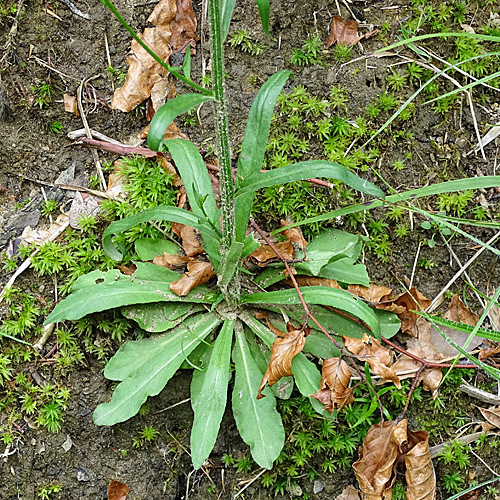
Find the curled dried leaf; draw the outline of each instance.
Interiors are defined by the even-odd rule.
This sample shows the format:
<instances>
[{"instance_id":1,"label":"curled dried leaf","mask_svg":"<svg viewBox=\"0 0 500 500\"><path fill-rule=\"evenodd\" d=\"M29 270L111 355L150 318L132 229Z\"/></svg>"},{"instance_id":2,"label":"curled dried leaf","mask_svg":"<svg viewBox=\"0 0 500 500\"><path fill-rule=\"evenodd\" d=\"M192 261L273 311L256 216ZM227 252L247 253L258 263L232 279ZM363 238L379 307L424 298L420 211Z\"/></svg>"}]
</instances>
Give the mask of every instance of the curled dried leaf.
<instances>
[{"instance_id":1,"label":"curled dried leaf","mask_svg":"<svg viewBox=\"0 0 500 500\"><path fill-rule=\"evenodd\" d=\"M445 313L444 318L452 321L465 323L472 326L476 325L479 319L478 315L471 311L463 302L458 294L455 294L452 298L450 305L447 312Z\"/></svg>"},{"instance_id":2,"label":"curled dried leaf","mask_svg":"<svg viewBox=\"0 0 500 500\"><path fill-rule=\"evenodd\" d=\"M184 256L177 254L169 254L165 252L163 255L154 257L153 262L154 264L159 265L163 267L171 269L175 269L181 267L185 265L189 262L196 260L192 257Z\"/></svg>"},{"instance_id":3,"label":"curled dried leaf","mask_svg":"<svg viewBox=\"0 0 500 500\"><path fill-rule=\"evenodd\" d=\"M280 261L279 257L269 245L261 245L258 249L251 253L249 257L252 261L260 267L265 267L268 263L273 262ZM294 260L295 255L292 242L287 240L283 242L279 242L274 245L281 254L285 260Z\"/></svg>"},{"instance_id":4,"label":"curled dried leaf","mask_svg":"<svg viewBox=\"0 0 500 500\"><path fill-rule=\"evenodd\" d=\"M329 279L325 278L320 278L312 276L297 276L296 280L299 286L321 286L333 288L341 289L341 287L336 280ZM291 280L286 279L288 280L284 281L288 284L292 284Z\"/></svg>"},{"instance_id":5,"label":"curled dried leaf","mask_svg":"<svg viewBox=\"0 0 500 500\"><path fill-rule=\"evenodd\" d=\"M359 490L352 485L348 485L342 492L341 494L337 496L335 500L361 500L361 495Z\"/></svg>"},{"instance_id":6,"label":"curled dried leaf","mask_svg":"<svg viewBox=\"0 0 500 500\"><path fill-rule=\"evenodd\" d=\"M431 459L428 442L428 433L425 431L414 431L408 430L408 442L405 446L405 457L407 490L406 495L407 500L434 500L436 489L436 480L434 468Z\"/></svg>"},{"instance_id":7,"label":"curled dried leaf","mask_svg":"<svg viewBox=\"0 0 500 500\"><path fill-rule=\"evenodd\" d=\"M358 37L358 24L355 20L351 20L344 22L341 16L333 16L330 33L326 41L326 48L328 48L337 42L341 44L350 46L356 44L362 37Z\"/></svg>"},{"instance_id":8,"label":"curled dried leaf","mask_svg":"<svg viewBox=\"0 0 500 500\"><path fill-rule=\"evenodd\" d=\"M174 222L172 225L172 230L182 241L182 247L187 256L193 257L199 254L204 253L204 251L197 237L197 232L194 228L178 223Z\"/></svg>"},{"instance_id":9,"label":"curled dried leaf","mask_svg":"<svg viewBox=\"0 0 500 500\"><path fill-rule=\"evenodd\" d=\"M377 304L381 302L384 302L389 300L392 294L393 290L389 288L383 286L379 286L371 284L369 287L367 287L360 285L348 285L348 290L349 292L362 298L371 303Z\"/></svg>"},{"instance_id":10,"label":"curled dried leaf","mask_svg":"<svg viewBox=\"0 0 500 500\"><path fill-rule=\"evenodd\" d=\"M108 500L125 500L129 492L129 487L125 484L118 481L113 480L108 484L107 494Z\"/></svg>"},{"instance_id":11,"label":"curled dried leaf","mask_svg":"<svg viewBox=\"0 0 500 500\"><path fill-rule=\"evenodd\" d=\"M307 242L297 227L288 229L281 232L281 234L285 236L287 240L297 244L303 251L307 247ZM282 219L280 222L281 227L284 227L288 225L286 221Z\"/></svg>"},{"instance_id":12,"label":"curled dried leaf","mask_svg":"<svg viewBox=\"0 0 500 500\"><path fill-rule=\"evenodd\" d=\"M216 275L212 265L208 262L196 261L187 263L188 271L178 280L171 283L169 287L172 292L179 296L185 296L195 287L206 282Z\"/></svg>"},{"instance_id":13,"label":"curled dried leaf","mask_svg":"<svg viewBox=\"0 0 500 500\"><path fill-rule=\"evenodd\" d=\"M479 407L478 408L485 419L491 424L495 427L500 429L500 406L498 407L491 407L487 409Z\"/></svg>"},{"instance_id":14,"label":"curled dried leaf","mask_svg":"<svg viewBox=\"0 0 500 500\"><path fill-rule=\"evenodd\" d=\"M391 352L381 346L377 339L369 337L364 333L363 339L359 339L343 336L343 341L346 348L359 359L367 362L374 373L380 376L384 379L392 381L398 388L401 388L400 380L392 367L392 356Z\"/></svg>"},{"instance_id":15,"label":"curled dried leaf","mask_svg":"<svg viewBox=\"0 0 500 500\"><path fill-rule=\"evenodd\" d=\"M359 459L352 465L361 490L365 495L367 500L378 500L385 499L390 500L392 493L392 486L396 478L394 467L399 452L399 448L402 439L405 439L407 421L404 419L396 425L394 420L373 425L369 430L363 444L359 450Z\"/></svg>"},{"instance_id":16,"label":"curled dried leaf","mask_svg":"<svg viewBox=\"0 0 500 500\"><path fill-rule=\"evenodd\" d=\"M337 357L333 357L323 361L322 373L320 387L317 393L311 396L319 400L331 414L335 408L340 410L355 400L352 394L353 389L348 387L351 376L351 373L346 362Z\"/></svg>"},{"instance_id":17,"label":"curled dried leaf","mask_svg":"<svg viewBox=\"0 0 500 500\"><path fill-rule=\"evenodd\" d=\"M262 392L267 382L271 387L283 377L292 376L292 361L295 355L302 351L308 331L303 329L295 329L289 322L287 325L287 332L283 332L274 327L265 313L258 313L257 318L265 318L269 327L277 337L271 346L271 355L269 363L260 385L257 397L258 400L265 396Z\"/></svg>"}]
</instances>

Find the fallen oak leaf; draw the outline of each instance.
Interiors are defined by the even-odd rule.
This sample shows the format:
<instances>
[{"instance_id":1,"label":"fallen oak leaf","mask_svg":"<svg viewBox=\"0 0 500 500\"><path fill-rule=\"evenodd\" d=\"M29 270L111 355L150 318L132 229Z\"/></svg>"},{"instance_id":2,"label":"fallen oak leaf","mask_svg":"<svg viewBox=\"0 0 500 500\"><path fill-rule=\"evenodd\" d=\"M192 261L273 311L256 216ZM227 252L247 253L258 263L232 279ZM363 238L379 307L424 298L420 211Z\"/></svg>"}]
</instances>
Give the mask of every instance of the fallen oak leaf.
<instances>
[{"instance_id":1,"label":"fallen oak leaf","mask_svg":"<svg viewBox=\"0 0 500 500\"><path fill-rule=\"evenodd\" d=\"M257 400L266 396L262 392L267 382L271 387L283 377L292 376L292 361L295 356L302 351L305 344L305 338L309 332L309 329L296 329L289 323L287 323L287 332L283 332L274 327L270 321L266 313L257 313L256 318L258 319L265 318L269 328L277 337L271 346L271 357L265 373L260 384L258 392Z\"/></svg>"},{"instance_id":2,"label":"fallen oak leaf","mask_svg":"<svg viewBox=\"0 0 500 500\"><path fill-rule=\"evenodd\" d=\"M406 440L406 429L407 422L405 418L395 426L395 421L388 421L373 425L369 430L362 445L359 449L359 459L352 465L361 490L365 495L366 500L390 500L392 493L392 486L396 480L395 465L398 457L400 445Z\"/></svg>"},{"instance_id":3,"label":"fallen oak leaf","mask_svg":"<svg viewBox=\"0 0 500 500\"><path fill-rule=\"evenodd\" d=\"M363 333L363 338L360 339L343 336L344 345L348 351L355 355L359 360L367 362L374 373L382 377L383 379L392 381L399 390L401 387L401 383L392 366L392 356L391 352L381 346L377 339L368 336Z\"/></svg>"},{"instance_id":4,"label":"fallen oak leaf","mask_svg":"<svg viewBox=\"0 0 500 500\"><path fill-rule=\"evenodd\" d=\"M129 492L129 487L125 484L115 480L112 480L109 484L107 490L107 496L108 500L125 500Z\"/></svg>"},{"instance_id":5,"label":"fallen oak leaf","mask_svg":"<svg viewBox=\"0 0 500 500\"><path fill-rule=\"evenodd\" d=\"M187 263L187 272L177 281L170 283L169 289L178 296L185 296L195 287L206 282L210 279L216 276L216 274L210 262L198 261Z\"/></svg>"},{"instance_id":6,"label":"fallen oak leaf","mask_svg":"<svg viewBox=\"0 0 500 500\"><path fill-rule=\"evenodd\" d=\"M325 405L324 409L332 413L335 408L340 410L355 400L352 394L353 389L348 387L351 376L351 372L346 362L337 357L333 357L323 361L322 373L320 387L316 394L310 395Z\"/></svg>"}]
</instances>

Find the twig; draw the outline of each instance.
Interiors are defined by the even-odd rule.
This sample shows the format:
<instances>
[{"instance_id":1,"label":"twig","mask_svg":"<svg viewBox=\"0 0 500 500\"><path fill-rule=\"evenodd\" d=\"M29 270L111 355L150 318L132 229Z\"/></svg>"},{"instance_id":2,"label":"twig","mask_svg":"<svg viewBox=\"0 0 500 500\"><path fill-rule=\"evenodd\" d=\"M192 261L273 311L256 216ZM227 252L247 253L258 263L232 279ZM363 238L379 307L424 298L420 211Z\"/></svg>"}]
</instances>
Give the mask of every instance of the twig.
<instances>
[{"instance_id":1,"label":"twig","mask_svg":"<svg viewBox=\"0 0 500 500\"><path fill-rule=\"evenodd\" d=\"M410 282L408 288L411 289L412 287L415 271L418 258L420 251L421 246L421 242L419 242L419 243L415 257L412 272Z\"/></svg>"},{"instance_id":2,"label":"twig","mask_svg":"<svg viewBox=\"0 0 500 500\"><path fill-rule=\"evenodd\" d=\"M107 136L97 131L90 129L91 134L93 138L97 139L120 146L126 147L130 147L130 146ZM86 136L86 131L85 127L80 129L74 130L67 133L67 137L72 140L76 140L81 137ZM139 145L141 141L140 140Z\"/></svg>"},{"instance_id":3,"label":"twig","mask_svg":"<svg viewBox=\"0 0 500 500\"><path fill-rule=\"evenodd\" d=\"M252 484L256 480L267 470L265 469L261 469L261 471L250 481L232 497L235 499Z\"/></svg>"},{"instance_id":4,"label":"twig","mask_svg":"<svg viewBox=\"0 0 500 500\"><path fill-rule=\"evenodd\" d=\"M480 456L476 454L469 443L469 451L495 476L497 477L500 475L492 469Z\"/></svg>"},{"instance_id":5,"label":"twig","mask_svg":"<svg viewBox=\"0 0 500 500\"><path fill-rule=\"evenodd\" d=\"M77 81L81 80L79 78L68 75L56 69L48 64L44 61L37 57L32 55L27 59L32 59L36 61L37 63L58 74L64 78L76 81Z\"/></svg>"},{"instance_id":6,"label":"twig","mask_svg":"<svg viewBox=\"0 0 500 500\"><path fill-rule=\"evenodd\" d=\"M470 434L453 439L452 441L458 441L464 443L469 443L477 440L481 436L485 434L484 432L475 432L477 433ZM429 450L432 458L435 458L444 450L445 446L449 445L451 441L448 441L432 447ZM493 432L488 432L487 435L498 435L497 433Z\"/></svg>"},{"instance_id":7,"label":"twig","mask_svg":"<svg viewBox=\"0 0 500 500\"><path fill-rule=\"evenodd\" d=\"M475 387L469 384L465 381L459 386L460 390L465 393L472 397L476 398L485 403L492 405L500 405L500 396L495 395Z\"/></svg>"},{"instance_id":8,"label":"twig","mask_svg":"<svg viewBox=\"0 0 500 500\"><path fill-rule=\"evenodd\" d=\"M89 79L81 82L78 88L77 93L77 100L78 106L80 113L88 138L92 138L90 130L83 106L82 101L82 96L83 86ZM99 158L96 151L92 149L92 152L96 166L97 171L100 178L102 190L105 191L106 189L106 182L102 170Z\"/></svg>"},{"instance_id":9,"label":"twig","mask_svg":"<svg viewBox=\"0 0 500 500\"><path fill-rule=\"evenodd\" d=\"M162 413L173 408L190 401L190 398L187 398L172 405L156 412L153 414L156 415Z\"/></svg>"},{"instance_id":10,"label":"twig","mask_svg":"<svg viewBox=\"0 0 500 500\"><path fill-rule=\"evenodd\" d=\"M38 351L40 351L50 337L54 329L55 325L55 323L51 323L43 327L43 331L42 335L38 341L33 345L33 348Z\"/></svg>"}]
</instances>

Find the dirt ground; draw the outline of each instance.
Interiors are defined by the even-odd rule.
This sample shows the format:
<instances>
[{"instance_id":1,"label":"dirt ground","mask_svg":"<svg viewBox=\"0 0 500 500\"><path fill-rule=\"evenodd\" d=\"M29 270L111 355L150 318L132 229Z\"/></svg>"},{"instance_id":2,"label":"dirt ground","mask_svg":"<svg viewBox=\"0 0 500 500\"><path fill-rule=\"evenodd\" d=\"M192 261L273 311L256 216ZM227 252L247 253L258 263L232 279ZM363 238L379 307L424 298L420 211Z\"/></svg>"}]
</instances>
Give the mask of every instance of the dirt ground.
<instances>
[{"instance_id":1,"label":"dirt ground","mask_svg":"<svg viewBox=\"0 0 500 500\"><path fill-rule=\"evenodd\" d=\"M90 21L73 14L63 2L20 1L24 12L18 24L8 65L0 75L0 249L4 247L32 222L41 204L40 187L49 191L59 175L73 165L77 176L87 177L95 172L91 151L72 146L65 133L82 127L81 119L64 111L63 94L76 95L79 82L86 81L84 100L90 127L124 143L136 143L138 133L148 124L143 110L126 114L108 107L116 83L107 72L106 38L112 67L123 69L130 42L120 25L98 1L76 2L79 9L90 15ZM111 428L95 427L91 415L97 405L109 399L114 384L103 378L103 364L89 355L86 368L74 371L63 381L72 393L60 433L54 434L22 422L22 439L16 442L12 454L0 460L0 498L7 500L36 500L40 484L62 483L63 490L49 498L106 499L109 480L119 480L130 486L129 500L232 498L259 470L244 476L222 465L221 455L247 453L247 448L239 437L232 417L226 413L209 468L193 472L188 453L192 411L188 401L190 372L180 372L160 395L152 400L149 413ZM266 46L260 57L250 56L235 48L226 46L230 123L233 144L240 143L244 129L244 121L257 89L275 70L290 69L295 73L294 85L303 84L310 93L324 97L332 84L341 84L349 93L349 114L355 118L384 88L392 57L357 61L343 67L330 57L328 66L295 67L290 64L289 52L317 30L322 40L327 38L332 15L337 14L337 1L271 1L270 39L266 39L259 24L255 2L238 0L230 30L246 29ZM436 160L436 140L464 153L475 140L471 114L465 105L443 126L430 106L418 108L411 125L418 151L402 173L386 168L404 153L391 144L381 153L379 165L389 183L401 190L424 186L442 173L444 162ZM365 257L372 282L396 287L411 273L419 238L415 233L393 246L390 265ZM434 270L417 269L413 283L428 297L434 297L458 270L445 247L423 248L421 256L431 258L437 265ZM356 1L351 5L372 25L392 24L387 40L395 41L399 23L409 15L406 1ZM486 162L478 155L447 160L445 168L451 179L494 174L495 148L489 147ZM304 478L302 491L317 499L334 498L353 478L350 470L335 474L321 474L325 488L316 494ZM137 3L121 0L115 4L136 31L143 29L154 2ZM495 257L486 251L470 271L472 283L499 283ZM161 432L153 443L136 448L132 446L134 436L146 425L152 425ZM210 110L206 105L201 114L205 135L196 128L189 131L190 137L197 144L211 137ZM33 105L34 87L48 82L54 90L48 106ZM50 280L39 281L28 270L19 282L27 288L44 290L50 296L53 286ZM258 486L256 481L240 498L269 498L275 494ZM472 255L470 240L454 244L454 249L463 262ZM194 75L199 77L202 57L207 57L199 42L192 62ZM0 33L4 41L12 25L12 16L1 14ZM365 53L383 47L383 42L375 37L362 42ZM21 214L18 204L27 198L36 199ZM193 6L199 18L198 33L202 33L200 1ZM55 134L51 127L57 120L63 125L63 133ZM8 11L13 4L11 0L0 0L0 9ZM492 118L476 108L479 124ZM487 240L494 232L477 231L476 237ZM70 201L71 191L56 194L61 201ZM102 161L115 160L115 155L98 152ZM0 276L2 287L10 275ZM353 58L362 54L357 47ZM186 90L178 84L178 93ZM371 182L377 178L368 173Z\"/></svg>"}]
</instances>

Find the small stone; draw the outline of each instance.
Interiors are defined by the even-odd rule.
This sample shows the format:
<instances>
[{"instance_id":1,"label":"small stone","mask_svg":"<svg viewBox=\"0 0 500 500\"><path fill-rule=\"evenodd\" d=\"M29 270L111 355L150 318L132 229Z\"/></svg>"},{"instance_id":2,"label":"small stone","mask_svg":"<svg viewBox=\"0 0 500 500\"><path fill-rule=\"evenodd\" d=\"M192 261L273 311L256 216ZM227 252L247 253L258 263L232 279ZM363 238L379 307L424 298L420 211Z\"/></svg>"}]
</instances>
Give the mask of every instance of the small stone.
<instances>
[{"instance_id":1,"label":"small stone","mask_svg":"<svg viewBox=\"0 0 500 500\"><path fill-rule=\"evenodd\" d=\"M76 163L74 161L71 166L59 174L59 175L55 181L54 184L59 185L67 185L71 184L74 179L75 175L75 167Z\"/></svg>"},{"instance_id":2,"label":"small stone","mask_svg":"<svg viewBox=\"0 0 500 500\"><path fill-rule=\"evenodd\" d=\"M36 227L39 221L41 214L40 210L34 210L30 212L22 210L21 211L13 215L7 222L5 229L8 231L21 231L28 226Z\"/></svg>"},{"instance_id":3,"label":"small stone","mask_svg":"<svg viewBox=\"0 0 500 500\"><path fill-rule=\"evenodd\" d=\"M61 445L64 451L67 452L72 448L73 444L72 440L70 436L71 435L67 435L67 438L63 444Z\"/></svg>"},{"instance_id":4,"label":"small stone","mask_svg":"<svg viewBox=\"0 0 500 500\"><path fill-rule=\"evenodd\" d=\"M315 480L314 482L313 489L313 493L316 494L322 491L325 487L324 483L323 482L319 480Z\"/></svg>"},{"instance_id":5,"label":"small stone","mask_svg":"<svg viewBox=\"0 0 500 500\"><path fill-rule=\"evenodd\" d=\"M303 491L301 487L298 485L296 484L291 486L288 492L289 492L291 498L297 498L302 496L303 495Z\"/></svg>"},{"instance_id":6,"label":"small stone","mask_svg":"<svg viewBox=\"0 0 500 500\"><path fill-rule=\"evenodd\" d=\"M89 470L85 468L80 468L82 469L78 469L76 476L78 481L82 482L86 482L90 481L90 472Z\"/></svg>"}]
</instances>

